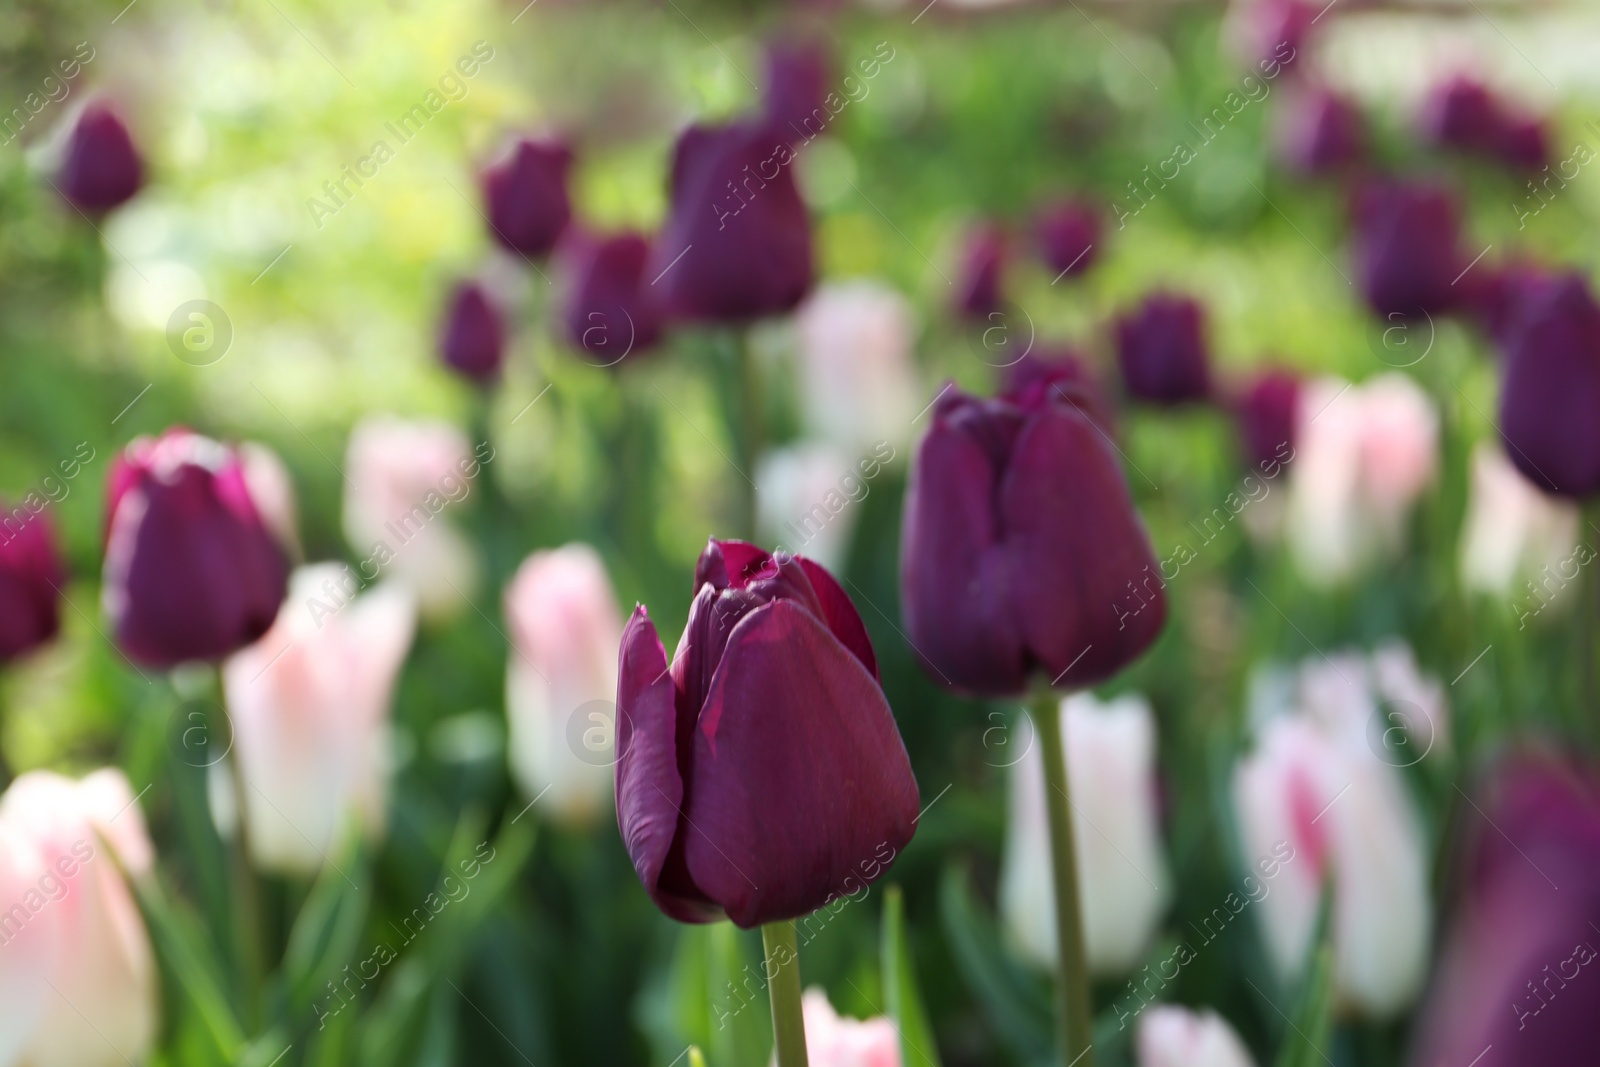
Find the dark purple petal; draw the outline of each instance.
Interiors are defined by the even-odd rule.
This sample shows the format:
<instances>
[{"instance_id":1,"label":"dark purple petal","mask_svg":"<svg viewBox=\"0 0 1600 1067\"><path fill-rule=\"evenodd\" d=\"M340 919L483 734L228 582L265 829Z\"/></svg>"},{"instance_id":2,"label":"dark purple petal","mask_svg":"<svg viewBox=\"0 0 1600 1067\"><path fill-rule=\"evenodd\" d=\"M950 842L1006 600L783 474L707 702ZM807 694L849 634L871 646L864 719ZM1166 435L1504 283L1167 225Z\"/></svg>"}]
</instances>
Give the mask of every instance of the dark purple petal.
<instances>
[{"instance_id":1,"label":"dark purple petal","mask_svg":"<svg viewBox=\"0 0 1600 1067\"><path fill-rule=\"evenodd\" d=\"M513 142L503 157L484 169L482 183L491 233L506 249L524 256L542 257L552 249L570 220L571 211L567 188L567 177L572 161L571 149L556 142L519 138Z\"/></svg>"},{"instance_id":2,"label":"dark purple petal","mask_svg":"<svg viewBox=\"0 0 1600 1067\"><path fill-rule=\"evenodd\" d=\"M788 600L776 600L741 620L730 640L694 736L693 773L686 806L685 855L695 883L742 928L802 916L870 881L911 838L920 804L908 757L882 690L858 660L813 615Z\"/></svg>"},{"instance_id":3,"label":"dark purple petal","mask_svg":"<svg viewBox=\"0 0 1600 1067\"><path fill-rule=\"evenodd\" d=\"M1203 310L1195 300L1173 294L1155 293L1148 296L1139 308L1117 320L1116 331L1118 361L1128 395L1151 403L1171 405L1207 398L1210 386Z\"/></svg>"},{"instance_id":4,"label":"dark purple petal","mask_svg":"<svg viewBox=\"0 0 1600 1067\"><path fill-rule=\"evenodd\" d=\"M833 634L863 665L874 678L881 681L874 651L862 620L852 601L829 572L819 564L803 557L795 557L807 576L820 604L822 615L821 620Z\"/></svg>"},{"instance_id":5,"label":"dark purple petal","mask_svg":"<svg viewBox=\"0 0 1600 1067\"><path fill-rule=\"evenodd\" d=\"M1272 464L1286 462L1286 456L1292 456L1298 430L1298 408L1301 395L1301 382L1294 373L1280 369L1270 369L1256 375L1243 389L1234 404L1242 451L1250 464L1265 469Z\"/></svg>"},{"instance_id":6,"label":"dark purple petal","mask_svg":"<svg viewBox=\"0 0 1600 1067\"><path fill-rule=\"evenodd\" d=\"M1040 214L1035 227L1041 256L1054 276L1075 276L1086 272L1098 259L1102 230L1099 212L1091 205L1082 201L1066 201L1051 206Z\"/></svg>"},{"instance_id":7,"label":"dark purple petal","mask_svg":"<svg viewBox=\"0 0 1600 1067\"><path fill-rule=\"evenodd\" d=\"M1500 430L1509 459L1534 483L1563 496L1582 497L1600 491L1600 366L1600 310L1583 276L1569 275L1536 287L1523 299L1507 343L1499 411Z\"/></svg>"},{"instance_id":8,"label":"dark purple petal","mask_svg":"<svg viewBox=\"0 0 1600 1067\"><path fill-rule=\"evenodd\" d=\"M1383 316L1433 314L1453 308L1462 295L1453 285L1469 262L1459 248L1459 214L1455 197L1447 189L1424 183L1385 181L1370 184L1357 195L1354 216L1354 247L1359 284L1373 310Z\"/></svg>"},{"instance_id":9,"label":"dark purple petal","mask_svg":"<svg viewBox=\"0 0 1600 1067\"><path fill-rule=\"evenodd\" d=\"M53 639L59 630L59 602L66 577L65 570L57 550L53 527L45 514L20 506L8 513L0 514L0 662L8 661L25 654Z\"/></svg>"},{"instance_id":10,"label":"dark purple petal","mask_svg":"<svg viewBox=\"0 0 1600 1067\"><path fill-rule=\"evenodd\" d=\"M486 289L476 281L459 284L453 291L441 331L440 352L444 363L467 378L482 385L498 379L504 358L505 328L500 312Z\"/></svg>"},{"instance_id":11,"label":"dark purple petal","mask_svg":"<svg viewBox=\"0 0 1600 1067\"><path fill-rule=\"evenodd\" d=\"M1003 300L1002 277L1006 255L1006 245L1003 233L995 226L983 225L968 236L956 279L955 307L958 313L968 318L983 319L999 309Z\"/></svg>"},{"instance_id":12,"label":"dark purple petal","mask_svg":"<svg viewBox=\"0 0 1600 1067\"><path fill-rule=\"evenodd\" d=\"M663 311L646 274L650 251L649 241L638 233L621 233L602 238L584 237L565 243L566 268L570 275L562 316L569 340L590 361L603 366L616 366L626 357L652 349L660 337Z\"/></svg>"},{"instance_id":13,"label":"dark purple petal","mask_svg":"<svg viewBox=\"0 0 1600 1067\"><path fill-rule=\"evenodd\" d=\"M1277 124L1276 137L1279 156L1290 169L1303 174L1322 174L1348 169L1365 157L1366 139L1361 113L1353 102L1327 89L1315 88L1294 96L1285 102Z\"/></svg>"},{"instance_id":14,"label":"dark purple petal","mask_svg":"<svg viewBox=\"0 0 1600 1067\"><path fill-rule=\"evenodd\" d=\"M1090 417L1113 440L1116 432L1115 412L1104 389L1082 357L1071 351L1028 353L1007 369L1002 396L1027 412L1049 404L1064 402L1076 407Z\"/></svg>"},{"instance_id":15,"label":"dark purple petal","mask_svg":"<svg viewBox=\"0 0 1600 1067\"><path fill-rule=\"evenodd\" d=\"M764 118L775 133L796 142L815 136L828 126L832 116L825 104L831 80L830 61L827 49L817 41L772 41L766 48L766 79L763 103Z\"/></svg>"},{"instance_id":16,"label":"dark purple petal","mask_svg":"<svg viewBox=\"0 0 1600 1067\"><path fill-rule=\"evenodd\" d=\"M77 208L91 215L103 213L120 205L135 195L143 183L144 165L127 127L115 110L106 103L97 101L85 107L71 133L57 182L63 196Z\"/></svg>"}]
</instances>

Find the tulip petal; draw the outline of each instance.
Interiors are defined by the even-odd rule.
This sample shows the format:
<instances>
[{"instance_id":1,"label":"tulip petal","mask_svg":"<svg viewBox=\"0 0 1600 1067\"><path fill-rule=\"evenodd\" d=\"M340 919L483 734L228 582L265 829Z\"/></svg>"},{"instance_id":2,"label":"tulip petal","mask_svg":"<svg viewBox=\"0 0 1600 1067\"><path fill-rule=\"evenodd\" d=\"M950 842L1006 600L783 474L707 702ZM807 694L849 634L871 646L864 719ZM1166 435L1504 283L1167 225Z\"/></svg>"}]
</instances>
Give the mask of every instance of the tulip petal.
<instances>
[{"instance_id":1,"label":"tulip petal","mask_svg":"<svg viewBox=\"0 0 1600 1067\"><path fill-rule=\"evenodd\" d=\"M919 796L907 754L881 688L856 658L810 612L788 600L776 600L751 613L734 628L695 732L683 847L694 881L742 928L803 915L873 879L913 835Z\"/></svg>"},{"instance_id":2,"label":"tulip petal","mask_svg":"<svg viewBox=\"0 0 1600 1067\"><path fill-rule=\"evenodd\" d=\"M821 605L824 621L835 637L858 658L875 679L881 680L874 651L862 620L852 601L829 572L819 564L803 557L796 557L813 588Z\"/></svg>"}]
</instances>

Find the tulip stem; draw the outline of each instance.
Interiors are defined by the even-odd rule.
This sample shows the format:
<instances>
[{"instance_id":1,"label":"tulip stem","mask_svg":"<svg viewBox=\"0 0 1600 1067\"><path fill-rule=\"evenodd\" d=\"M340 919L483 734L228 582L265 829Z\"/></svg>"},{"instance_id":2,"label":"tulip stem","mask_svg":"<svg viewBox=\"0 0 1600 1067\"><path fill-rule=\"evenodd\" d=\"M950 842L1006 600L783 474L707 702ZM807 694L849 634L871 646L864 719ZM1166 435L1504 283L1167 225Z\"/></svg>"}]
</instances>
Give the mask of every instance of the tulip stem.
<instances>
[{"instance_id":1,"label":"tulip stem","mask_svg":"<svg viewBox=\"0 0 1600 1067\"><path fill-rule=\"evenodd\" d=\"M739 494L736 537L754 542L757 536L757 488L753 478L762 447L764 401L758 368L752 352L749 333L736 330L727 335L727 367L719 377L725 380L721 390L727 428L734 440L735 464L741 477L736 487Z\"/></svg>"},{"instance_id":2,"label":"tulip stem","mask_svg":"<svg viewBox=\"0 0 1600 1067\"><path fill-rule=\"evenodd\" d=\"M1090 987L1085 952L1071 802L1063 742L1059 694L1048 688L1040 688L1031 699L1031 713L1043 758L1054 891L1056 930L1060 962L1057 984L1061 1063L1075 1067L1093 1067Z\"/></svg>"},{"instance_id":3,"label":"tulip stem","mask_svg":"<svg viewBox=\"0 0 1600 1067\"><path fill-rule=\"evenodd\" d=\"M798 950L795 926L792 919L765 924L762 929L766 973L772 1017L777 1067L807 1067L808 1061L802 1011Z\"/></svg>"}]
</instances>

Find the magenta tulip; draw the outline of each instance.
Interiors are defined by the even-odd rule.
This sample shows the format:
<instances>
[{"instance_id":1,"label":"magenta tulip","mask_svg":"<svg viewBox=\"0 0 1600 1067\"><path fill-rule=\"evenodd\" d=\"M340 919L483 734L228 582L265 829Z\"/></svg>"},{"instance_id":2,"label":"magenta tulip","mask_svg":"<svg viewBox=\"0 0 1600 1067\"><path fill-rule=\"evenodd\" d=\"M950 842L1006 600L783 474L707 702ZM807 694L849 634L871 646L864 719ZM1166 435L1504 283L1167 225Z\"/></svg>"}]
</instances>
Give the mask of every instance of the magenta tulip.
<instances>
[{"instance_id":1,"label":"magenta tulip","mask_svg":"<svg viewBox=\"0 0 1600 1067\"><path fill-rule=\"evenodd\" d=\"M902 533L901 569L903 614L910 641L932 674L954 689L989 697L1021 694L1037 672L1054 686L1081 689L1108 679L1146 649L1160 632L1167 607L1150 541L1134 508L1112 444L1070 390L1055 385L984 400L948 387L933 410L933 426L920 446L907 492Z\"/></svg>"},{"instance_id":2,"label":"magenta tulip","mask_svg":"<svg viewBox=\"0 0 1600 1067\"><path fill-rule=\"evenodd\" d=\"M573 160L570 148L558 142L520 138L512 143L505 155L482 171L482 185L491 232L504 247L525 257L541 257L550 252L570 220L571 212L566 180Z\"/></svg>"},{"instance_id":3,"label":"magenta tulip","mask_svg":"<svg viewBox=\"0 0 1600 1067\"><path fill-rule=\"evenodd\" d=\"M662 329L662 314L657 291L646 276L651 245L643 235L627 232L604 237L579 236L564 243L562 255L570 277L561 316L571 344L582 351L586 360L604 366L616 365L629 355L647 350L657 343Z\"/></svg>"},{"instance_id":4,"label":"magenta tulip","mask_svg":"<svg viewBox=\"0 0 1600 1067\"><path fill-rule=\"evenodd\" d=\"M1500 429L1508 457L1526 477L1549 492L1578 498L1600 492L1600 404L1600 309L1583 275L1571 274L1532 287L1522 298L1505 341L1504 370L1499 409Z\"/></svg>"},{"instance_id":5,"label":"magenta tulip","mask_svg":"<svg viewBox=\"0 0 1600 1067\"><path fill-rule=\"evenodd\" d=\"M920 801L911 767L879 680L875 657L860 617L841 587L821 566L801 557L771 554L745 542L712 540L698 562L688 622L671 665L644 606L637 607L622 636L618 688L616 805L621 833L640 879L661 911L683 922L708 922L727 917L744 928L801 916L878 878L913 834Z\"/></svg>"},{"instance_id":6,"label":"magenta tulip","mask_svg":"<svg viewBox=\"0 0 1600 1067\"><path fill-rule=\"evenodd\" d=\"M55 531L44 512L32 513L20 507L0 520L0 662L10 661L54 639L59 629L59 602L66 575L58 550Z\"/></svg>"},{"instance_id":7,"label":"magenta tulip","mask_svg":"<svg viewBox=\"0 0 1600 1067\"><path fill-rule=\"evenodd\" d=\"M1252 466L1258 466L1264 471L1294 455L1303 385L1298 376L1287 370L1272 368L1258 374L1248 382L1235 399L1233 406L1243 455Z\"/></svg>"},{"instance_id":8,"label":"magenta tulip","mask_svg":"<svg viewBox=\"0 0 1600 1067\"><path fill-rule=\"evenodd\" d=\"M1084 201L1068 200L1050 206L1040 214L1035 224L1036 239L1043 259L1055 278L1075 276L1086 272L1098 259L1097 249L1103 240L1100 215L1092 205Z\"/></svg>"},{"instance_id":9,"label":"magenta tulip","mask_svg":"<svg viewBox=\"0 0 1600 1067\"><path fill-rule=\"evenodd\" d=\"M1365 154L1366 140L1361 113L1353 102L1338 94L1322 88L1313 88L1291 98L1286 102L1276 129L1278 154L1288 168L1302 174L1312 175L1330 173L1348 169L1361 161Z\"/></svg>"},{"instance_id":10,"label":"magenta tulip","mask_svg":"<svg viewBox=\"0 0 1600 1067\"><path fill-rule=\"evenodd\" d=\"M1541 120L1516 113L1487 87L1473 78L1458 75L1437 87L1425 103L1421 123L1424 136L1436 145L1500 161L1514 167L1536 169L1544 165L1548 156L1545 130Z\"/></svg>"},{"instance_id":11,"label":"magenta tulip","mask_svg":"<svg viewBox=\"0 0 1600 1067\"><path fill-rule=\"evenodd\" d=\"M1204 399L1211 393L1204 311L1199 302L1184 296L1160 292L1149 295L1139 307L1118 320L1115 327L1118 360L1127 393L1138 400L1169 406Z\"/></svg>"},{"instance_id":12,"label":"magenta tulip","mask_svg":"<svg viewBox=\"0 0 1600 1067\"><path fill-rule=\"evenodd\" d=\"M470 281L459 284L452 293L440 337L440 352L444 364L477 384L490 384L499 378L504 357L506 332L501 313L494 300L482 284Z\"/></svg>"},{"instance_id":13,"label":"magenta tulip","mask_svg":"<svg viewBox=\"0 0 1600 1067\"><path fill-rule=\"evenodd\" d=\"M71 132L57 183L62 195L79 210L92 215L101 214L121 205L135 195L143 183L144 165L127 126L117 111L105 102L97 101L84 108Z\"/></svg>"}]
</instances>

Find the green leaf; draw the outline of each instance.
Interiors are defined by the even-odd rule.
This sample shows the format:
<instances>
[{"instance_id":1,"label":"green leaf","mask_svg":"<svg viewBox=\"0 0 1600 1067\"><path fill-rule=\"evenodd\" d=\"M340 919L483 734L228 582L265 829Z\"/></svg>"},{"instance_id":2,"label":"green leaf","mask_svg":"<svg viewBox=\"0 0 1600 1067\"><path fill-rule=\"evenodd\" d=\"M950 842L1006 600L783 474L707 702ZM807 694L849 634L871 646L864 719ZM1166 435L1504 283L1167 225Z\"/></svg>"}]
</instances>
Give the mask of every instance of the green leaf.
<instances>
[{"instance_id":1,"label":"green leaf","mask_svg":"<svg viewBox=\"0 0 1600 1067\"><path fill-rule=\"evenodd\" d=\"M937 1047L919 994L914 965L906 938L902 892L897 884L886 888L882 931L881 962L888 1014L895 1024L900 1036L902 1063L909 1067L919 1064L940 1067Z\"/></svg>"},{"instance_id":2,"label":"green leaf","mask_svg":"<svg viewBox=\"0 0 1600 1067\"><path fill-rule=\"evenodd\" d=\"M688 1059L689 1067L707 1067L706 1061L704 1056L700 1049L696 1046L690 1046L688 1050Z\"/></svg>"},{"instance_id":3,"label":"green leaf","mask_svg":"<svg viewBox=\"0 0 1600 1067\"><path fill-rule=\"evenodd\" d=\"M335 976L355 957L365 924L371 897L370 879L365 869L359 835L350 834L345 847L323 869L294 921L279 976L290 1018L304 1018L323 984Z\"/></svg>"},{"instance_id":4,"label":"green leaf","mask_svg":"<svg viewBox=\"0 0 1600 1067\"><path fill-rule=\"evenodd\" d=\"M246 1044L246 1036L229 1003L221 967L200 923L196 918L168 900L156 875L133 881L138 901L168 982L184 991L224 1060L230 1063L237 1061Z\"/></svg>"},{"instance_id":5,"label":"green leaf","mask_svg":"<svg viewBox=\"0 0 1600 1067\"><path fill-rule=\"evenodd\" d=\"M1324 891L1318 925L1317 942L1318 947L1302 980L1296 1006L1291 1018L1290 1026L1275 1062L1276 1067L1316 1067L1329 1061L1326 1053L1332 1034L1334 983L1333 950L1329 930L1331 919L1331 893Z\"/></svg>"},{"instance_id":6,"label":"green leaf","mask_svg":"<svg viewBox=\"0 0 1600 1067\"><path fill-rule=\"evenodd\" d=\"M967 984L984 1009L995 1031L1025 1059L1034 1062L1048 1057L1054 1048L1052 1015L1048 995L1037 979L1025 972L1000 948L1000 937L993 921L979 909L971 894L968 873L963 865L947 865L941 880L940 895L941 919L950 949Z\"/></svg>"}]
</instances>

